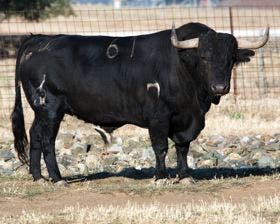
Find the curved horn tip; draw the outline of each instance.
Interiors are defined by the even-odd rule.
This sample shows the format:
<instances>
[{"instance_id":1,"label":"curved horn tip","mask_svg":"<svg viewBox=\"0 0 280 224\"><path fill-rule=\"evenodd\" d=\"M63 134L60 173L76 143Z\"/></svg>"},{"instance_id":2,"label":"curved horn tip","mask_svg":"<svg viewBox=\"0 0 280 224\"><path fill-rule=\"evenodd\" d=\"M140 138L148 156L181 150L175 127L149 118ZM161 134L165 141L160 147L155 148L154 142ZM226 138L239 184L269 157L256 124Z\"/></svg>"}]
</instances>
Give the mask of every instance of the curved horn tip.
<instances>
[{"instance_id":1,"label":"curved horn tip","mask_svg":"<svg viewBox=\"0 0 280 224\"><path fill-rule=\"evenodd\" d=\"M172 29L175 29L175 22L173 20L172 25Z\"/></svg>"},{"instance_id":2,"label":"curved horn tip","mask_svg":"<svg viewBox=\"0 0 280 224\"><path fill-rule=\"evenodd\" d=\"M267 26L264 33L265 36L269 36L269 34L270 28L268 24Z\"/></svg>"},{"instance_id":3,"label":"curved horn tip","mask_svg":"<svg viewBox=\"0 0 280 224\"><path fill-rule=\"evenodd\" d=\"M172 43L176 45L175 41L176 43L178 41L176 32L175 27L175 25L174 20L172 24L171 37Z\"/></svg>"},{"instance_id":4,"label":"curved horn tip","mask_svg":"<svg viewBox=\"0 0 280 224\"><path fill-rule=\"evenodd\" d=\"M264 41L262 46L264 46L267 42L269 40L269 36L270 28L268 24L265 30L263 35L264 37Z\"/></svg>"},{"instance_id":5,"label":"curved horn tip","mask_svg":"<svg viewBox=\"0 0 280 224\"><path fill-rule=\"evenodd\" d=\"M257 41L256 43L240 39L239 41L238 39L238 43L239 47L237 48L244 49L258 49L262 47L268 42L269 38L269 32L270 28L271 27L267 26L263 34L262 35L261 40Z\"/></svg>"}]
</instances>

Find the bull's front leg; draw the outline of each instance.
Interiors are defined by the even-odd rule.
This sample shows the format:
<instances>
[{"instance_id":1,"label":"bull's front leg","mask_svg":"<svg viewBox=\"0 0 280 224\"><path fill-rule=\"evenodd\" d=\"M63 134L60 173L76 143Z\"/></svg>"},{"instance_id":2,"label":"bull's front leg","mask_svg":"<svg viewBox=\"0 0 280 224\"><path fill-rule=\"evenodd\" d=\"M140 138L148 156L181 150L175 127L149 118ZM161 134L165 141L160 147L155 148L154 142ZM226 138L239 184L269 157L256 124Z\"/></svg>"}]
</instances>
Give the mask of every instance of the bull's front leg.
<instances>
[{"instance_id":1,"label":"bull's front leg","mask_svg":"<svg viewBox=\"0 0 280 224\"><path fill-rule=\"evenodd\" d=\"M178 180L188 177L190 177L189 172L189 170L187 162L187 155L189 150L190 142L189 135L188 137L187 133L181 132L177 133L175 133L170 136L170 138L174 141L176 150L177 158L177 177L180 179Z\"/></svg>"},{"instance_id":2,"label":"bull's front leg","mask_svg":"<svg viewBox=\"0 0 280 224\"><path fill-rule=\"evenodd\" d=\"M161 179L168 178L169 176L167 170L166 171L165 159L168 149L168 125L165 125L161 123L157 123L159 124L154 124L150 126L149 131L151 141L153 149L155 153L156 161L156 169L155 176L156 180Z\"/></svg>"},{"instance_id":3,"label":"bull's front leg","mask_svg":"<svg viewBox=\"0 0 280 224\"><path fill-rule=\"evenodd\" d=\"M187 154L189 150L189 147L190 143L188 142L186 143L181 145L175 144L177 157L177 175L179 179L183 179L184 178L189 177L188 170L187 158Z\"/></svg>"}]
</instances>

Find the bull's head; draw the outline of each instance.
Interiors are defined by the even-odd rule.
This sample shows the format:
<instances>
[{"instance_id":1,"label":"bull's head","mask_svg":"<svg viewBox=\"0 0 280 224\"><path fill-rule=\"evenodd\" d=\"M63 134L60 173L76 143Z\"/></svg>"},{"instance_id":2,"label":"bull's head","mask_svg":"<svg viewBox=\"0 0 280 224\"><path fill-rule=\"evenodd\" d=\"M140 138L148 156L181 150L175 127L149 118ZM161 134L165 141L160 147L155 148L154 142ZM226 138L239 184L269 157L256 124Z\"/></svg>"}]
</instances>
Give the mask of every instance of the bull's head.
<instances>
[{"instance_id":1,"label":"bull's head","mask_svg":"<svg viewBox=\"0 0 280 224\"><path fill-rule=\"evenodd\" d=\"M260 48L265 45L269 37L269 28L267 28L264 35L257 42L252 42L236 39L233 35L224 33L218 33L211 29L209 31L202 34L197 38L179 41L176 34L175 28L173 23L171 38L171 41L174 47L181 49L197 48L197 69L202 78L209 93L213 96L220 96L228 93L230 89L230 84L231 72L233 65L242 62L246 62L250 61L250 57L254 55L254 51L251 50Z\"/></svg>"}]
</instances>

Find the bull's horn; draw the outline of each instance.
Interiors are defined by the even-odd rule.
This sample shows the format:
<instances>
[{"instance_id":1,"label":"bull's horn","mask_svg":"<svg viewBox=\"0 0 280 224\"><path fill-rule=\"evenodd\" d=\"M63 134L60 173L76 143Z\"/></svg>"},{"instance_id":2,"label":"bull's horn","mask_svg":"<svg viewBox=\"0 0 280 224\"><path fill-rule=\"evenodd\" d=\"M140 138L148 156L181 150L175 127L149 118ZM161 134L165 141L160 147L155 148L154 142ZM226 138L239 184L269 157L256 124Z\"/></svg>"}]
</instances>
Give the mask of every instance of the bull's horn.
<instances>
[{"instance_id":1,"label":"bull's horn","mask_svg":"<svg viewBox=\"0 0 280 224\"><path fill-rule=\"evenodd\" d=\"M237 39L238 43L238 48L241 49L257 49L263 47L267 42L269 38L269 27L267 27L264 34L261 38L261 39L255 42L251 42L243 39L244 40L240 39Z\"/></svg>"},{"instance_id":2,"label":"bull's horn","mask_svg":"<svg viewBox=\"0 0 280 224\"><path fill-rule=\"evenodd\" d=\"M182 41L180 41L178 40L175 28L175 26L174 21L172 25L171 38L171 42L174 47L179 48L185 49L190 48L196 48L198 47L199 39L200 38L195 38Z\"/></svg>"}]
</instances>

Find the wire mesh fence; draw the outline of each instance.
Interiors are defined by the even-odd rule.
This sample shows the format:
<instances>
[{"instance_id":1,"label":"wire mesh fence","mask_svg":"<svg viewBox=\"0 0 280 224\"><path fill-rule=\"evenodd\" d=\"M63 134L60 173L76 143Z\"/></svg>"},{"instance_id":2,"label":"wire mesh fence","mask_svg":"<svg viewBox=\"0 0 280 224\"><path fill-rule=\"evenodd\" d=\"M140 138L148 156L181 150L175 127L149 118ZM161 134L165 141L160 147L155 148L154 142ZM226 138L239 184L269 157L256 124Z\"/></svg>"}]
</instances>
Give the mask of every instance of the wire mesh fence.
<instances>
[{"instance_id":1,"label":"wire mesh fence","mask_svg":"<svg viewBox=\"0 0 280 224\"><path fill-rule=\"evenodd\" d=\"M204 23L218 31L231 33L238 37L243 37L249 39L253 39L260 35L262 30L268 25L271 27L270 36L270 40L266 46L256 51L256 55L252 59L250 63L240 65L233 70L230 94L224 97L219 107L227 110L250 111L255 114L261 110L265 110L271 114L279 114L280 95L280 7L267 7L263 8L251 7L244 8L234 7L200 8L178 7L156 8L123 8L119 9L105 8L101 8L87 5L87 6L74 9L74 14L68 17L58 17L39 22L30 22L25 20L18 16L0 22L0 106L1 114L9 114L12 108L14 100L14 76L16 52L23 37L31 33L36 34L61 34L104 35L123 36L145 34L171 28L172 22L179 26L189 22L199 22ZM213 112L221 112L222 109L219 109ZM24 107L28 107L26 102Z\"/></svg>"}]
</instances>

